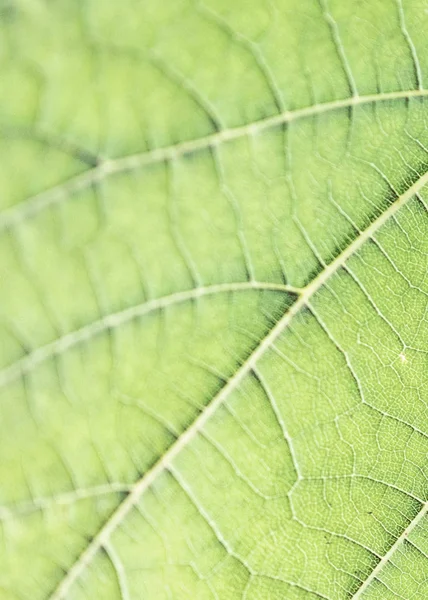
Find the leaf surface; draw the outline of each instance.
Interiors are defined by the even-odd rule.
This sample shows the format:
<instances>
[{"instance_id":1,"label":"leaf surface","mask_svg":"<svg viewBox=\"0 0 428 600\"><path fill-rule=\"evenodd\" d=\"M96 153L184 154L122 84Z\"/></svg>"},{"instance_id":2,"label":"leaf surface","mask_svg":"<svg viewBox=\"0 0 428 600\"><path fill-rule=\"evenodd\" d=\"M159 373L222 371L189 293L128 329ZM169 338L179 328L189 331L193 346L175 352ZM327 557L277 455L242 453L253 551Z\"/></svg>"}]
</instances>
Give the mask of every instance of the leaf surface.
<instances>
[{"instance_id":1,"label":"leaf surface","mask_svg":"<svg viewBox=\"0 0 428 600\"><path fill-rule=\"evenodd\" d=\"M421 0L268 0L138 1L13 0L0 3L0 458L0 600L283 600L425 600L428 596L428 316L428 90L428 12Z\"/></svg>"}]
</instances>

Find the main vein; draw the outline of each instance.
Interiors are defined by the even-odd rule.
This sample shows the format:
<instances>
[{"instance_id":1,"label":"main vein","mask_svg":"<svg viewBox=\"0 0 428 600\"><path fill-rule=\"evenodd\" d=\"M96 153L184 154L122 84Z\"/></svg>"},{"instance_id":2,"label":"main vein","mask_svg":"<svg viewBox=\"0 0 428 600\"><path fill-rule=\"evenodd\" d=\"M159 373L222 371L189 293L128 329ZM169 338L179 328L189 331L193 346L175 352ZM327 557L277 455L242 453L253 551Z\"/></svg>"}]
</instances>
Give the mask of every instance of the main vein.
<instances>
[{"instance_id":1,"label":"main vein","mask_svg":"<svg viewBox=\"0 0 428 600\"><path fill-rule=\"evenodd\" d=\"M371 239L387 220L399 211L428 181L428 172L426 172L404 193L400 196L376 219L309 284L291 307L275 325L247 359L206 407L188 429L184 431L181 435L165 454L141 479L137 481L129 494L116 510L73 565L62 580L49 600L59 600L64 599L73 583L81 574L90 563L98 551L107 544L110 536L125 518L146 491L160 474L167 471L177 456L195 437L209 419L254 368L258 360L268 351L272 344L282 333L287 327L295 316L306 306L309 300L324 284L331 277L341 268L350 257L358 251L367 240Z\"/></svg>"},{"instance_id":2,"label":"main vein","mask_svg":"<svg viewBox=\"0 0 428 600\"><path fill-rule=\"evenodd\" d=\"M146 166L176 159L186 155L218 145L222 143L246 136L251 136L268 129L304 118L314 116L336 110L349 108L371 103L402 99L419 98L428 96L428 89L417 89L382 93L367 95L357 95L347 98L318 104L294 110L288 111L241 126L223 129L203 137L178 143L173 145L114 159L101 159L98 165L46 191L41 192L0 213L0 231L1 231L35 215L47 207L61 202L67 197L98 183L108 176L133 170Z\"/></svg>"}]
</instances>

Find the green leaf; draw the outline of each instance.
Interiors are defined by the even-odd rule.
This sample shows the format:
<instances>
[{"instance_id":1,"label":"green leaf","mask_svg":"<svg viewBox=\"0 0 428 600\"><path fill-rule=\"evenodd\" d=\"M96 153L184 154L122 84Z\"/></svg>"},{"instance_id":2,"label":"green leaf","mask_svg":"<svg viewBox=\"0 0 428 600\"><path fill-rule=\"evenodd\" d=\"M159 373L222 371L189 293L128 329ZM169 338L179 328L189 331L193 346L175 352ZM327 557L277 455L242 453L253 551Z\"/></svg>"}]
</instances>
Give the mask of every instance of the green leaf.
<instances>
[{"instance_id":1,"label":"green leaf","mask_svg":"<svg viewBox=\"0 0 428 600\"><path fill-rule=\"evenodd\" d=\"M428 10L423 0L122 0L0 0L0 600L426 600L428 594L428 108Z\"/></svg>"}]
</instances>

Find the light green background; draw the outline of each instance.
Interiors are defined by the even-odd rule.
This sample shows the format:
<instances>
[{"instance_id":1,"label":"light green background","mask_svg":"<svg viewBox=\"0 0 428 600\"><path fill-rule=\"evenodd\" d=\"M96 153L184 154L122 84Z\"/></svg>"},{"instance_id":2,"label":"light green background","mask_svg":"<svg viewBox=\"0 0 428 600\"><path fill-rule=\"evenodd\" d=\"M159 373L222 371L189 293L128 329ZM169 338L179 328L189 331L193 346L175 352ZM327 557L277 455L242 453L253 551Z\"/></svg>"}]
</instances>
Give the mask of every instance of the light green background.
<instances>
[{"instance_id":1,"label":"light green background","mask_svg":"<svg viewBox=\"0 0 428 600\"><path fill-rule=\"evenodd\" d=\"M0 0L0 600L351 600L425 600L428 596L428 302L428 193L426 186L428 135L428 4L421 0L217 0L198 2L179 0Z\"/></svg>"}]
</instances>

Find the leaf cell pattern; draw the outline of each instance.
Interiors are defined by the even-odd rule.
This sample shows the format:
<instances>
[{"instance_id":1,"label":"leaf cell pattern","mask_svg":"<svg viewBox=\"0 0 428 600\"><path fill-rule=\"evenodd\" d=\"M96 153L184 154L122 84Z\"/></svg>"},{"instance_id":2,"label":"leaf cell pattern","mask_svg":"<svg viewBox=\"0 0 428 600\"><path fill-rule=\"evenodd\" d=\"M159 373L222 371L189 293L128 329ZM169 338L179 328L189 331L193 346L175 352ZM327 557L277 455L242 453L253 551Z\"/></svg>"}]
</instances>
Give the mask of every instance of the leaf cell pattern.
<instances>
[{"instance_id":1,"label":"leaf cell pattern","mask_svg":"<svg viewBox=\"0 0 428 600\"><path fill-rule=\"evenodd\" d=\"M422 0L252 0L81 1L0 0L0 285L0 600L285 600L425 600L428 596L428 186L428 41L428 11Z\"/></svg>"}]
</instances>

